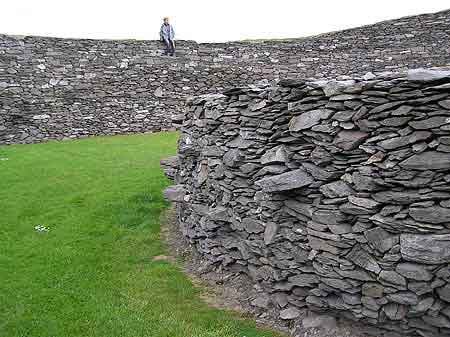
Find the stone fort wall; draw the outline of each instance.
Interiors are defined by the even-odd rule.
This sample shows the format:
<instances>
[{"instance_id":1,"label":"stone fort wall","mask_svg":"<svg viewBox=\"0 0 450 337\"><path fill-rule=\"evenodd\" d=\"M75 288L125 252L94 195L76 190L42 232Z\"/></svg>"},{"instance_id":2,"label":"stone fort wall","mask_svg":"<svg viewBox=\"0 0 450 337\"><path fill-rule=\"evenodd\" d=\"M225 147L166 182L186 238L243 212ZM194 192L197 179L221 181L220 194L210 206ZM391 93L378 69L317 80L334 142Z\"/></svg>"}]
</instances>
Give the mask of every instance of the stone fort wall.
<instances>
[{"instance_id":1,"label":"stone fort wall","mask_svg":"<svg viewBox=\"0 0 450 337\"><path fill-rule=\"evenodd\" d=\"M166 197L176 203L178 223L184 234L202 255L215 264L224 266L229 270L248 274L262 292L251 302L264 310L278 310L281 319L296 319L303 307L329 312L408 336L450 336L450 71L416 70L408 72L359 77L338 81L281 80L277 86L256 86L230 89L221 94L199 96L188 101L182 124L177 157L163 162L167 175L175 179L176 184L165 191Z\"/></svg>"},{"instance_id":2,"label":"stone fort wall","mask_svg":"<svg viewBox=\"0 0 450 337\"><path fill-rule=\"evenodd\" d=\"M227 88L265 80L272 81L287 77L296 78L312 77L319 78L361 74L370 72L443 65L449 64L450 10L438 13L409 17L358 28L290 41L265 41L198 44L191 41L178 41L178 53L176 58L163 57L160 43L156 41L79 40L38 37L17 37L0 35L0 144L37 142L52 139L74 138L94 135L117 134L171 129L177 125L184 101L188 96L220 91Z\"/></svg>"}]
</instances>

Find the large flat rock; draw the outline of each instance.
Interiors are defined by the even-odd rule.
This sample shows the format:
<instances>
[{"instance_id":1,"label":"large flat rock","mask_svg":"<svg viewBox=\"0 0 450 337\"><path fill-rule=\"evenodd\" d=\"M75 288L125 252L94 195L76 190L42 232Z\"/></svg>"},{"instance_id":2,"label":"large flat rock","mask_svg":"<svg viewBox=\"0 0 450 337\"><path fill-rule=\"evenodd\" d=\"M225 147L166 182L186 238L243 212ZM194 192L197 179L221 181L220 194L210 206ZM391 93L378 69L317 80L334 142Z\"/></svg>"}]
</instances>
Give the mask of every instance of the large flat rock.
<instances>
[{"instance_id":1,"label":"large flat rock","mask_svg":"<svg viewBox=\"0 0 450 337\"><path fill-rule=\"evenodd\" d=\"M325 109L316 109L318 110L313 110L305 112L298 116L295 116L291 121L289 125L289 130L294 132L299 131L310 128L315 125L319 124L321 120L326 119L333 113L333 110Z\"/></svg>"},{"instance_id":2,"label":"large flat rock","mask_svg":"<svg viewBox=\"0 0 450 337\"><path fill-rule=\"evenodd\" d=\"M301 168L296 170L291 171L278 175L264 178L255 182L256 185L261 187L264 192L280 192L294 189L303 187L308 185L314 182L314 178Z\"/></svg>"},{"instance_id":3,"label":"large flat rock","mask_svg":"<svg viewBox=\"0 0 450 337\"><path fill-rule=\"evenodd\" d=\"M437 81L445 79L448 79L450 82L450 71L446 70L441 70L419 69L412 69L414 70L409 70L407 76L408 76L408 80L416 82L430 82Z\"/></svg>"},{"instance_id":4,"label":"large flat rock","mask_svg":"<svg viewBox=\"0 0 450 337\"><path fill-rule=\"evenodd\" d=\"M339 133L334 140L333 144L344 150L352 150L356 148L361 144L362 144L365 139L368 138L369 134L364 132L358 131L349 131L345 130L340 132Z\"/></svg>"},{"instance_id":5,"label":"large flat rock","mask_svg":"<svg viewBox=\"0 0 450 337\"><path fill-rule=\"evenodd\" d=\"M409 210L409 215L417 221L425 222L429 223L438 224L450 224L450 208L446 208L438 206L433 206L431 207L411 207Z\"/></svg>"},{"instance_id":6,"label":"large flat rock","mask_svg":"<svg viewBox=\"0 0 450 337\"><path fill-rule=\"evenodd\" d=\"M414 155L403 161L399 165L405 169L424 170L431 170L444 169L449 168L450 164L450 153L439 152L435 151L428 151L418 154Z\"/></svg>"},{"instance_id":7,"label":"large flat rock","mask_svg":"<svg viewBox=\"0 0 450 337\"><path fill-rule=\"evenodd\" d=\"M401 253L404 260L409 261L427 264L435 264L450 263L450 235L446 234L441 235L435 234L428 235L412 234L401 234L400 239Z\"/></svg>"}]
</instances>

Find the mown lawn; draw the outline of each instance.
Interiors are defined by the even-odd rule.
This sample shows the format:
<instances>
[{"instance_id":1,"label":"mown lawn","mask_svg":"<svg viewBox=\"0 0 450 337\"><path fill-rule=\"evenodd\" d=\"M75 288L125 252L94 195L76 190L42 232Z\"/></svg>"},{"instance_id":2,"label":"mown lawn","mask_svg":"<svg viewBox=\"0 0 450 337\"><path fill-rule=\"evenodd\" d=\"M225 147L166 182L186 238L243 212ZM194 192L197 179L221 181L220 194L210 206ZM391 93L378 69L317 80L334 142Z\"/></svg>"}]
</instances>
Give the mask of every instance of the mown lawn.
<instances>
[{"instance_id":1,"label":"mown lawn","mask_svg":"<svg viewBox=\"0 0 450 337\"><path fill-rule=\"evenodd\" d=\"M199 298L199 289L195 288L176 266L164 261L153 261L151 257L165 254L164 244L159 240L159 216L167 205L162 198L162 189L169 184L159 167L159 160L175 153L177 133L162 133L158 134L91 138L82 140L29 145L0 146L0 337L115 337L163 336L168 337L237 337L276 336L273 332L258 330L252 322L242 320L232 313L209 308ZM33 228L38 225L49 227L49 232L38 232Z\"/></svg>"}]
</instances>

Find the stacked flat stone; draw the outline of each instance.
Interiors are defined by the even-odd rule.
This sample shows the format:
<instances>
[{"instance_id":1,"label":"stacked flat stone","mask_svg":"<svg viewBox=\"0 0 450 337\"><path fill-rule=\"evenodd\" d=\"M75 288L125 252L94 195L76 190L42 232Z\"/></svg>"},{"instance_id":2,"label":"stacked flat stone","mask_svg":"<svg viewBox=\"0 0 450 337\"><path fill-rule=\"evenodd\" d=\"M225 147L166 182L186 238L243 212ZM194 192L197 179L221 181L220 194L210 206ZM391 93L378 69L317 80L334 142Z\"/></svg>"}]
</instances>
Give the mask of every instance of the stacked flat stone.
<instances>
[{"instance_id":1,"label":"stacked flat stone","mask_svg":"<svg viewBox=\"0 0 450 337\"><path fill-rule=\"evenodd\" d=\"M230 87L244 85L262 80L272 81L288 77L332 78L342 74L352 75L378 71L447 65L450 61L450 11L415 16L303 39L247 42L211 43L198 44L192 41L177 41L177 58L162 57L162 44L156 41L60 39L56 38L0 36L0 144L30 143L55 139L77 138L94 135L110 135L175 129L179 123L177 116L188 96L217 92Z\"/></svg>"},{"instance_id":2,"label":"stacked flat stone","mask_svg":"<svg viewBox=\"0 0 450 337\"><path fill-rule=\"evenodd\" d=\"M256 302L279 309L281 319L295 319L303 307L332 313L406 335L450 336L450 71L417 69L404 73L391 73L327 81L283 80L276 86L237 87L220 94L199 96L188 100L181 128L178 161L171 159L169 169L177 184L166 191L166 197L176 202L178 222L184 234L206 258L231 270L246 273L264 289L263 299Z\"/></svg>"}]
</instances>

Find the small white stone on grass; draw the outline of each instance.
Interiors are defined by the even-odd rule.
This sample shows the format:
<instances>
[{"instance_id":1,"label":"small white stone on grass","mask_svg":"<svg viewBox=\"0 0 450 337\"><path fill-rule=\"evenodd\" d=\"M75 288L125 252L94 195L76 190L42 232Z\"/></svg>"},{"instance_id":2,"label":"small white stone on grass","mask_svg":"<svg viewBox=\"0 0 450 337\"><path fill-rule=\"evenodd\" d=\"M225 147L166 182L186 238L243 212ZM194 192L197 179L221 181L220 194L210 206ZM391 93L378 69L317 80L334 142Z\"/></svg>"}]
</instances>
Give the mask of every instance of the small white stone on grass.
<instances>
[{"instance_id":1,"label":"small white stone on grass","mask_svg":"<svg viewBox=\"0 0 450 337\"><path fill-rule=\"evenodd\" d=\"M33 228L38 232L48 232L50 228L42 225L37 225Z\"/></svg>"}]
</instances>

